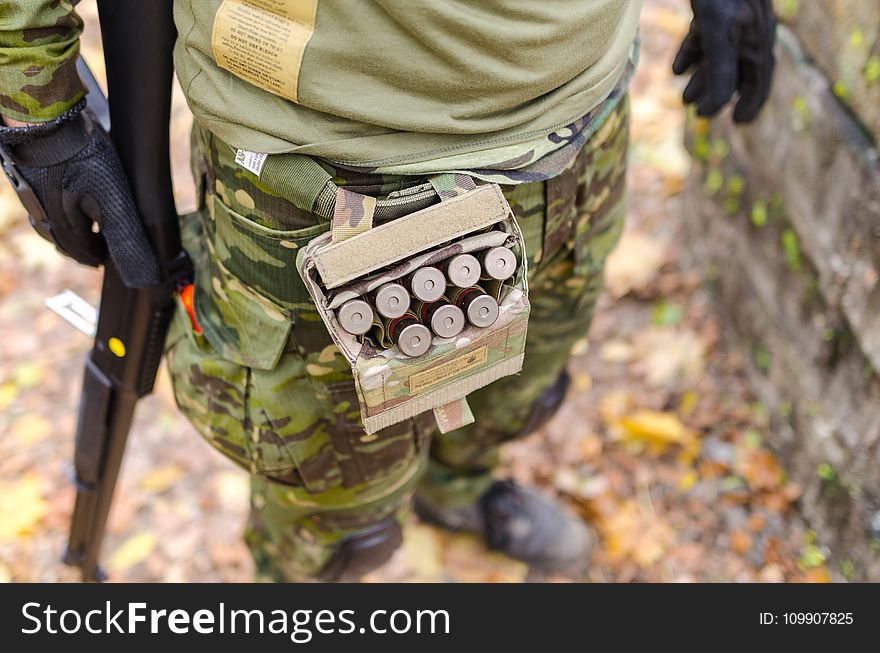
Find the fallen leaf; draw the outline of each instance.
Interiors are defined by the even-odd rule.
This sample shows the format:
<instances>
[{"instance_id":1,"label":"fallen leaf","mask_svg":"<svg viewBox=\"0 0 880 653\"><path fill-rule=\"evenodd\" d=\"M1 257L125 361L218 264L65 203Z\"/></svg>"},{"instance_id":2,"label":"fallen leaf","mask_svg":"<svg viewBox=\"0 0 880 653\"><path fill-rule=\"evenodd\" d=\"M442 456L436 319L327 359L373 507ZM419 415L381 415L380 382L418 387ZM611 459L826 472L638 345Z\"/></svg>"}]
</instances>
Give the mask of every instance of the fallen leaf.
<instances>
[{"instance_id":1,"label":"fallen leaf","mask_svg":"<svg viewBox=\"0 0 880 653\"><path fill-rule=\"evenodd\" d=\"M679 404L678 413L682 418L686 419L693 415L694 412L699 403L699 393L693 390L688 390L682 394Z\"/></svg>"},{"instance_id":2,"label":"fallen leaf","mask_svg":"<svg viewBox=\"0 0 880 653\"><path fill-rule=\"evenodd\" d=\"M182 560L193 551L201 549L201 534L197 528L173 528L168 532L164 532L160 543L162 551L169 560Z\"/></svg>"},{"instance_id":3,"label":"fallen leaf","mask_svg":"<svg viewBox=\"0 0 880 653\"><path fill-rule=\"evenodd\" d=\"M581 474L571 468L564 468L557 471L553 478L555 486L561 491L577 499L588 501L597 497L608 490L609 486L608 480L605 476L590 474Z\"/></svg>"},{"instance_id":4,"label":"fallen leaf","mask_svg":"<svg viewBox=\"0 0 880 653\"><path fill-rule=\"evenodd\" d=\"M648 384L655 387L665 386L674 383L698 378L703 372L705 365L705 345L697 333L689 329L673 327L651 327L639 333L634 340L634 358L638 361L635 367L637 372L643 375Z\"/></svg>"},{"instance_id":5,"label":"fallen leaf","mask_svg":"<svg viewBox=\"0 0 880 653\"><path fill-rule=\"evenodd\" d=\"M735 531L730 534L730 540L731 548L738 554L743 555L751 549L752 543L752 538L748 533L741 531Z\"/></svg>"},{"instance_id":6,"label":"fallen leaf","mask_svg":"<svg viewBox=\"0 0 880 653\"><path fill-rule=\"evenodd\" d=\"M26 362L17 366L14 372L14 382L21 388L29 389L36 386L42 382L46 375L46 370L44 366L36 362Z\"/></svg>"},{"instance_id":7,"label":"fallen leaf","mask_svg":"<svg viewBox=\"0 0 880 653\"><path fill-rule=\"evenodd\" d=\"M35 528L46 515L48 510L48 505L41 492L39 477L35 473L29 472L15 482L0 481L0 542L10 542L30 535L34 532Z\"/></svg>"},{"instance_id":8,"label":"fallen leaf","mask_svg":"<svg viewBox=\"0 0 880 653\"><path fill-rule=\"evenodd\" d=\"M246 564L248 555L246 547L241 542L221 542L212 542L209 546L209 556L212 563L216 568L224 568L244 566Z\"/></svg>"},{"instance_id":9,"label":"fallen leaf","mask_svg":"<svg viewBox=\"0 0 880 653\"><path fill-rule=\"evenodd\" d=\"M819 567L809 568L804 573L804 582L811 583L832 583L832 577L827 567L821 566Z\"/></svg>"},{"instance_id":10,"label":"fallen leaf","mask_svg":"<svg viewBox=\"0 0 880 653\"><path fill-rule=\"evenodd\" d=\"M655 97L647 97L643 95L638 100L634 99L632 105L634 121L636 128L630 154L631 163L638 166L648 166L660 173L662 177L686 178L690 168L690 158L682 146L680 134L676 134L659 116L666 110L666 103Z\"/></svg>"},{"instance_id":11,"label":"fallen leaf","mask_svg":"<svg viewBox=\"0 0 880 653\"><path fill-rule=\"evenodd\" d=\"M776 512L780 513L785 511L789 508L790 503L780 491L760 493L755 499L755 503L772 512Z\"/></svg>"},{"instance_id":12,"label":"fallen leaf","mask_svg":"<svg viewBox=\"0 0 880 653\"><path fill-rule=\"evenodd\" d=\"M828 558L829 553L828 549L820 545L815 542L815 532L809 531L806 536L806 540L802 548L800 557L797 564L803 569L823 567Z\"/></svg>"},{"instance_id":13,"label":"fallen leaf","mask_svg":"<svg viewBox=\"0 0 880 653\"><path fill-rule=\"evenodd\" d=\"M592 379L590 375L586 373L575 373L572 379L573 383L573 387L576 392L588 392L593 386Z\"/></svg>"},{"instance_id":14,"label":"fallen leaf","mask_svg":"<svg viewBox=\"0 0 880 653\"><path fill-rule=\"evenodd\" d=\"M654 326L674 326L679 324L682 320L684 316L682 308L678 303L663 299L653 305L651 321Z\"/></svg>"},{"instance_id":15,"label":"fallen leaf","mask_svg":"<svg viewBox=\"0 0 880 653\"><path fill-rule=\"evenodd\" d=\"M0 383L0 412L6 411L16 399L18 395L18 391L15 385L11 382Z\"/></svg>"},{"instance_id":16,"label":"fallen leaf","mask_svg":"<svg viewBox=\"0 0 880 653\"><path fill-rule=\"evenodd\" d=\"M748 530L756 533L762 531L766 525L767 519L763 514L755 513L750 515L748 519L747 526Z\"/></svg>"},{"instance_id":17,"label":"fallen leaf","mask_svg":"<svg viewBox=\"0 0 880 653\"><path fill-rule=\"evenodd\" d=\"M680 492L686 492L693 488L700 478L697 470L691 468L686 470L681 476L677 484L677 487Z\"/></svg>"},{"instance_id":18,"label":"fallen leaf","mask_svg":"<svg viewBox=\"0 0 880 653\"><path fill-rule=\"evenodd\" d=\"M107 528L108 532L116 534L125 533L129 532L132 522L136 517L139 510L142 506L143 501L141 495L135 492L128 492L124 491L117 492L114 498L112 508L109 515Z\"/></svg>"},{"instance_id":19,"label":"fallen leaf","mask_svg":"<svg viewBox=\"0 0 880 653\"><path fill-rule=\"evenodd\" d=\"M794 482L788 482L782 487L781 493L789 502L793 502L800 498L802 493L802 489L800 485Z\"/></svg>"},{"instance_id":20,"label":"fallen leaf","mask_svg":"<svg viewBox=\"0 0 880 653\"><path fill-rule=\"evenodd\" d=\"M690 452L698 442L695 434L686 427L677 416L671 413L645 410L639 410L614 422L610 426L613 435L621 442L647 445L652 453L663 453L671 444L680 445Z\"/></svg>"},{"instance_id":21,"label":"fallen leaf","mask_svg":"<svg viewBox=\"0 0 880 653\"><path fill-rule=\"evenodd\" d=\"M670 176L664 179L664 196L669 197L675 195L683 191L686 186L686 179L682 177Z\"/></svg>"},{"instance_id":22,"label":"fallen leaf","mask_svg":"<svg viewBox=\"0 0 880 653\"><path fill-rule=\"evenodd\" d=\"M499 553L487 551L477 539L468 535L454 535L447 538L443 551L443 565L446 573L459 582L508 582L524 582L529 567L524 563L509 558Z\"/></svg>"},{"instance_id":23,"label":"fallen leaf","mask_svg":"<svg viewBox=\"0 0 880 653\"><path fill-rule=\"evenodd\" d=\"M37 414L29 413L16 420L11 429L11 432L17 443L23 446L32 445L44 439L53 433L54 429L52 422L45 417Z\"/></svg>"},{"instance_id":24,"label":"fallen leaf","mask_svg":"<svg viewBox=\"0 0 880 653\"><path fill-rule=\"evenodd\" d=\"M648 567L661 559L675 539L674 532L670 526L658 516L642 512L634 499L628 499L622 503L616 513L601 520L598 525L604 544L609 556L612 560L630 559L642 568Z\"/></svg>"},{"instance_id":25,"label":"fallen leaf","mask_svg":"<svg viewBox=\"0 0 880 653\"><path fill-rule=\"evenodd\" d=\"M602 345L599 354L601 362L612 363L626 363L632 361L636 354L634 347L629 343L623 340L610 340Z\"/></svg>"},{"instance_id":26,"label":"fallen leaf","mask_svg":"<svg viewBox=\"0 0 880 653\"><path fill-rule=\"evenodd\" d=\"M169 489L185 474L185 470L177 465L167 465L155 469L146 474L140 479L139 486L144 491L155 493L160 493Z\"/></svg>"},{"instance_id":27,"label":"fallen leaf","mask_svg":"<svg viewBox=\"0 0 880 653\"><path fill-rule=\"evenodd\" d=\"M783 568L778 564L773 563L765 566L759 573L759 581L765 583L783 583L785 580L785 576Z\"/></svg>"},{"instance_id":28,"label":"fallen leaf","mask_svg":"<svg viewBox=\"0 0 880 653\"><path fill-rule=\"evenodd\" d=\"M782 564L785 562L785 557L783 544L779 537L771 536L766 539L764 550L764 557L769 563Z\"/></svg>"},{"instance_id":29,"label":"fallen leaf","mask_svg":"<svg viewBox=\"0 0 880 653\"><path fill-rule=\"evenodd\" d=\"M642 232L630 230L624 232L616 248L607 259L605 270L605 289L613 298L620 298L632 291L642 289L654 279L665 261L667 254L665 243Z\"/></svg>"},{"instance_id":30,"label":"fallen leaf","mask_svg":"<svg viewBox=\"0 0 880 653\"><path fill-rule=\"evenodd\" d=\"M784 471L776 457L767 449L760 447L756 448L744 447L739 450L735 466L735 471L744 478L751 489L756 490L773 490L778 488L782 485L784 478Z\"/></svg>"},{"instance_id":31,"label":"fallen leaf","mask_svg":"<svg viewBox=\"0 0 880 653\"><path fill-rule=\"evenodd\" d=\"M113 571L118 572L132 567L144 561L153 551L157 544L157 538L153 533L148 531L136 534L124 541L112 554L109 558L107 566L109 571Z\"/></svg>"},{"instance_id":32,"label":"fallen leaf","mask_svg":"<svg viewBox=\"0 0 880 653\"><path fill-rule=\"evenodd\" d=\"M710 480L720 478L727 474L728 470L727 466L720 462L714 461L701 460L698 464L698 470L701 478Z\"/></svg>"},{"instance_id":33,"label":"fallen leaf","mask_svg":"<svg viewBox=\"0 0 880 653\"><path fill-rule=\"evenodd\" d=\"M599 458L601 455L603 447L603 443L601 438L595 434L591 434L583 437L579 443L579 447L583 460L590 461Z\"/></svg>"},{"instance_id":34,"label":"fallen leaf","mask_svg":"<svg viewBox=\"0 0 880 653\"><path fill-rule=\"evenodd\" d=\"M29 230L12 234L9 240L18 254L18 258L22 273L43 273L57 270L67 261L62 257L58 256L53 245Z\"/></svg>"},{"instance_id":35,"label":"fallen leaf","mask_svg":"<svg viewBox=\"0 0 880 653\"><path fill-rule=\"evenodd\" d=\"M607 425L614 423L631 411L634 407L634 399L626 390L613 390L606 393L600 400L598 408L599 414L603 422Z\"/></svg>"},{"instance_id":36,"label":"fallen leaf","mask_svg":"<svg viewBox=\"0 0 880 653\"><path fill-rule=\"evenodd\" d=\"M441 533L432 527L417 523L408 523L405 528L405 535L398 556L408 575L409 579L419 582L436 582L442 580L443 572Z\"/></svg>"}]
</instances>

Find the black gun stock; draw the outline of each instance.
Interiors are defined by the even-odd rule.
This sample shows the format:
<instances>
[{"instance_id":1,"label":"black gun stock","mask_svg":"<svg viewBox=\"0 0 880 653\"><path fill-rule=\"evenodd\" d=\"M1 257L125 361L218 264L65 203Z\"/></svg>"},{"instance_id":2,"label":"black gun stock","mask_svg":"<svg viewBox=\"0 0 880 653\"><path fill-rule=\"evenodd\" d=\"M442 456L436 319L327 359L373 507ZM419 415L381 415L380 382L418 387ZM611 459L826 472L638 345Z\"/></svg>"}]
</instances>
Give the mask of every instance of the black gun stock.
<instances>
[{"instance_id":1,"label":"black gun stock","mask_svg":"<svg viewBox=\"0 0 880 653\"><path fill-rule=\"evenodd\" d=\"M74 466L77 492L65 562L81 568L84 581L101 581L104 577L97 560L137 400L152 391L163 352L164 340L174 308L174 292L189 283L189 262L181 246L178 220L173 197L170 168L169 137L173 46L176 34L172 18L172 0L98 0L109 92L111 136L126 172L141 217L153 247L162 262L166 278L162 285L137 291L126 287L111 260L106 260L95 343L87 358L76 433Z\"/></svg>"}]
</instances>

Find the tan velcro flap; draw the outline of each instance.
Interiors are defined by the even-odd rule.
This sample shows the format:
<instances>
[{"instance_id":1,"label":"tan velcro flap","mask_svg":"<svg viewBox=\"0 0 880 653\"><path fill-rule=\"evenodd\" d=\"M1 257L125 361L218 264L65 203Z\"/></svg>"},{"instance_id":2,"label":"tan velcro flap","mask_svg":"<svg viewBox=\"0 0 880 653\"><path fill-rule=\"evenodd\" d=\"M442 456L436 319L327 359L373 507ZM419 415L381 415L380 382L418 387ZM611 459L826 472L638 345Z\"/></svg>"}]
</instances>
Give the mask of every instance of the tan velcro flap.
<instances>
[{"instance_id":1,"label":"tan velcro flap","mask_svg":"<svg viewBox=\"0 0 880 653\"><path fill-rule=\"evenodd\" d=\"M508 205L498 184L488 184L470 192L376 227L341 242L333 242L316 250L313 255L313 262L326 288L333 289L369 273L425 250L504 220L508 214Z\"/></svg>"}]
</instances>

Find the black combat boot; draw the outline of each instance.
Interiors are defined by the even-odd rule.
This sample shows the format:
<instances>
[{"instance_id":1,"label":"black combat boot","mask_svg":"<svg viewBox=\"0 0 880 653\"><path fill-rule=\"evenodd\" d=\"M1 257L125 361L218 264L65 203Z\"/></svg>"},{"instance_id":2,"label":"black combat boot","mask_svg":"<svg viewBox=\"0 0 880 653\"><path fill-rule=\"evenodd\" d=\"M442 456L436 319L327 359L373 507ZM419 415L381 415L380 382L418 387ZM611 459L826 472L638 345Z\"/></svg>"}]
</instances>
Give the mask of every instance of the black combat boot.
<instances>
[{"instance_id":1,"label":"black combat boot","mask_svg":"<svg viewBox=\"0 0 880 653\"><path fill-rule=\"evenodd\" d=\"M423 520L449 530L473 533L485 541L487 546L527 563L535 570L576 573L585 569L592 553L593 537L585 523L556 502L529 489L520 487L511 481L495 481L474 503L455 508L436 505L417 494L414 500L415 513ZM507 439L515 439L529 434L541 428L553 417L562 404L570 384L570 375L564 370L555 382L534 403L529 416L519 432L509 435Z\"/></svg>"},{"instance_id":2,"label":"black combat boot","mask_svg":"<svg viewBox=\"0 0 880 653\"><path fill-rule=\"evenodd\" d=\"M584 522L557 503L511 481L496 481L473 503L455 509L434 505L417 496L413 505L418 516L425 521L450 530L472 533L483 539L488 548L497 550L511 557L527 563L535 570L575 573L583 571L589 562L592 553L593 537Z\"/></svg>"},{"instance_id":3,"label":"black combat boot","mask_svg":"<svg viewBox=\"0 0 880 653\"><path fill-rule=\"evenodd\" d=\"M356 582L364 575L386 563L402 542L402 531L395 517L389 517L372 526L347 537L340 541L333 555L317 577L322 582Z\"/></svg>"},{"instance_id":4,"label":"black combat boot","mask_svg":"<svg viewBox=\"0 0 880 653\"><path fill-rule=\"evenodd\" d=\"M571 379L567 370L563 370L553 385L541 394L531 407L531 413L519 431L508 436L509 440L517 439L533 433L543 427L558 412L564 401L571 383Z\"/></svg>"}]
</instances>

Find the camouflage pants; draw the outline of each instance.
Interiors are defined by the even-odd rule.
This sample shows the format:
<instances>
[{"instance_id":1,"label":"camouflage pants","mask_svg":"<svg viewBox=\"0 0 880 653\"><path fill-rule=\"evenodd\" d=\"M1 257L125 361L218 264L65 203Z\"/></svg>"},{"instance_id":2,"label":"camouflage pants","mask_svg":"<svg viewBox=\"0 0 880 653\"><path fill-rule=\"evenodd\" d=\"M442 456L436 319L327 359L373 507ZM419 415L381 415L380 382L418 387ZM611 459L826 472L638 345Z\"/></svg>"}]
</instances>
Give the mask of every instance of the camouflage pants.
<instances>
[{"instance_id":1,"label":"camouflage pants","mask_svg":"<svg viewBox=\"0 0 880 653\"><path fill-rule=\"evenodd\" d=\"M196 266L196 313L202 332L195 332L182 308L175 317L167 343L167 360L178 405L209 444L252 473L252 509L246 538L263 576L277 579L306 580L323 567L340 539L389 516L403 518L414 490L447 505L472 501L490 484L501 443L521 434L535 403L564 370L572 345L586 334L602 284L604 261L617 241L623 226L629 103L624 98L582 150L573 167L554 179L503 188L524 234L529 261L531 312L524 368L520 376L503 378L468 397L477 422L447 435L436 435L430 414L367 436L361 427L357 395L349 366L332 342L293 265L297 250L329 226L274 194L234 162L234 151L204 130L194 130L194 172L204 201L199 211L183 218L184 243ZM423 182L417 178L358 173L328 168L337 184L377 197Z\"/></svg>"}]
</instances>

